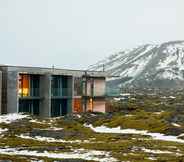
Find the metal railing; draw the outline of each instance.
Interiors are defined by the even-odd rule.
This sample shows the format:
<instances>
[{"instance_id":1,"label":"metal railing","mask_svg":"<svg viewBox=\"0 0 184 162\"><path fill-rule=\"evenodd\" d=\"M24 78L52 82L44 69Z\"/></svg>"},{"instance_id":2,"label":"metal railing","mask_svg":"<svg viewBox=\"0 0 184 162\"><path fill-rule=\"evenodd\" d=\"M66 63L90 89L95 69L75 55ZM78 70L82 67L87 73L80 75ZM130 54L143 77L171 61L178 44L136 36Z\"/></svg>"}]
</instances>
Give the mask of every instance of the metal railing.
<instances>
[{"instance_id":1,"label":"metal railing","mask_svg":"<svg viewBox=\"0 0 184 162\"><path fill-rule=\"evenodd\" d=\"M51 88L51 96L56 97L68 96L72 96L72 89L70 88Z\"/></svg>"},{"instance_id":2,"label":"metal railing","mask_svg":"<svg viewBox=\"0 0 184 162\"><path fill-rule=\"evenodd\" d=\"M120 89L118 88L107 88L104 90L98 89L94 89L93 92L91 90L87 92L87 94L84 93L86 92L83 92L83 96L96 97L105 97L103 96L112 97L116 97L120 95Z\"/></svg>"}]
</instances>

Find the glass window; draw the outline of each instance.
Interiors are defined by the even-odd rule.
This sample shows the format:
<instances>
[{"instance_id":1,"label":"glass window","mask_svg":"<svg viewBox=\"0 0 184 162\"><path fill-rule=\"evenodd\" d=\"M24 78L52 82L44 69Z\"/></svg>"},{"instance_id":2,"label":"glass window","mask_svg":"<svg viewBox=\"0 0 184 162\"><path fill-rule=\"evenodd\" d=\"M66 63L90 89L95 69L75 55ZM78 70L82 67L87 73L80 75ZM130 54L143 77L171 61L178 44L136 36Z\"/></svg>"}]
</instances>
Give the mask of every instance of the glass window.
<instances>
[{"instance_id":1,"label":"glass window","mask_svg":"<svg viewBox=\"0 0 184 162\"><path fill-rule=\"evenodd\" d=\"M25 74L21 74L20 76L19 74L19 91L18 91L20 96L29 96L30 88L30 79L29 75Z\"/></svg>"}]
</instances>

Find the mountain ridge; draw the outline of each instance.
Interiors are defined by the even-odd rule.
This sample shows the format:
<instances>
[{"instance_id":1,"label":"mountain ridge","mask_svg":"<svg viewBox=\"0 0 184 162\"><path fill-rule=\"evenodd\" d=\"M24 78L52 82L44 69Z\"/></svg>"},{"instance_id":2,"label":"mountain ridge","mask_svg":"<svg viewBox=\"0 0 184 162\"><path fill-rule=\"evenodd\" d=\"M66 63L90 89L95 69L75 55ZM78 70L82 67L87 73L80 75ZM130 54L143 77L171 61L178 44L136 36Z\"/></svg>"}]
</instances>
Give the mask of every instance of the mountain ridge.
<instances>
[{"instance_id":1,"label":"mountain ridge","mask_svg":"<svg viewBox=\"0 0 184 162\"><path fill-rule=\"evenodd\" d=\"M184 40L180 40L178 41L173 41L167 42L160 44L148 44L142 45L132 49L121 51L110 56L100 61L93 65L92 65L87 69L92 70L105 70L109 75L120 76L119 78L112 78L108 80L108 85L115 87L124 87L128 86L139 87L167 88L180 88L184 87Z\"/></svg>"}]
</instances>

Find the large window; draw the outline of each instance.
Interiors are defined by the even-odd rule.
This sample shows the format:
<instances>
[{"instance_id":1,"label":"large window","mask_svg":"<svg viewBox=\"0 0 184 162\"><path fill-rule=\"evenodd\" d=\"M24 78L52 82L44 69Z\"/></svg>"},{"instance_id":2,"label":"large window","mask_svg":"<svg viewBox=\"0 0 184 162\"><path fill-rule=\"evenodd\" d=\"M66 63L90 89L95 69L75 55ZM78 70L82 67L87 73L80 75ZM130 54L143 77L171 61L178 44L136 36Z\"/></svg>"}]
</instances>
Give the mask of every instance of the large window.
<instances>
[{"instance_id":1,"label":"large window","mask_svg":"<svg viewBox=\"0 0 184 162\"><path fill-rule=\"evenodd\" d=\"M68 100L66 99L52 99L51 102L51 116L54 117L65 115L68 113Z\"/></svg>"},{"instance_id":2,"label":"large window","mask_svg":"<svg viewBox=\"0 0 184 162\"><path fill-rule=\"evenodd\" d=\"M70 83L71 79L71 78L67 76L58 75L54 75L52 76L51 85L51 92L52 96L58 97L65 96L70 96L72 95L71 82Z\"/></svg>"},{"instance_id":3,"label":"large window","mask_svg":"<svg viewBox=\"0 0 184 162\"><path fill-rule=\"evenodd\" d=\"M24 112L29 113L33 115L39 115L39 100L21 100L20 98L19 103L19 112Z\"/></svg>"},{"instance_id":4,"label":"large window","mask_svg":"<svg viewBox=\"0 0 184 162\"><path fill-rule=\"evenodd\" d=\"M83 112L82 101L82 99L80 98L75 98L74 101L74 106L73 104L74 108L73 106L73 111L78 113Z\"/></svg>"},{"instance_id":5,"label":"large window","mask_svg":"<svg viewBox=\"0 0 184 162\"><path fill-rule=\"evenodd\" d=\"M93 99L91 97L87 102L87 111L93 112L91 111L93 111Z\"/></svg>"},{"instance_id":6,"label":"large window","mask_svg":"<svg viewBox=\"0 0 184 162\"><path fill-rule=\"evenodd\" d=\"M51 89L52 95L53 96L62 96L62 77L60 76L52 76L51 84L52 90Z\"/></svg>"},{"instance_id":7,"label":"large window","mask_svg":"<svg viewBox=\"0 0 184 162\"><path fill-rule=\"evenodd\" d=\"M30 76L26 74L22 74L20 75L19 76L19 92L18 90L19 95L25 97L25 96L29 96L30 88Z\"/></svg>"},{"instance_id":8,"label":"large window","mask_svg":"<svg viewBox=\"0 0 184 162\"><path fill-rule=\"evenodd\" d=\"M84 92L82 92L84 96L93 96L94 83L94 79L92 78L87 78L83 77L82 87L82 91Z\"/></svg>"},{"instance_id":9,"label":"large window","mask_svg":"<svg viewBox=\"0 0 184 162\"><path fill-rule=\"evenodd\" d=\"M19 87L18 92L19 96L23 97L32 96L39 96L39 83L40 85L39 75L34 75L24 74L20 74L19 77Z\"/></svg>"}]
</instances>

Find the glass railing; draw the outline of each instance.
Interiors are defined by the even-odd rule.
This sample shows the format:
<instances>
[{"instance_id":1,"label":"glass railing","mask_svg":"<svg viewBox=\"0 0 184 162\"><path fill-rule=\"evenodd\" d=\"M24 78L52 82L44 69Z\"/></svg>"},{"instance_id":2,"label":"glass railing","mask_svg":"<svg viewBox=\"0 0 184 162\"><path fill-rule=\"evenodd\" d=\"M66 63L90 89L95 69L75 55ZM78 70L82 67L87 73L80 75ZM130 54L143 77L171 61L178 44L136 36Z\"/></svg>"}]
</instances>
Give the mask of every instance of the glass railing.
<instances>
[{"instance_id":1,"label":"glass railing","mask_svg":"<svg viewBox=\"0 0 184 162\"><path fill-rule=\"evenodd\" d=\"M30 91L30 96L37 97L41 96L40 95L40 89L38 88L31 88Z\"/></svg>"},{"instance_id":2,"label":"glass railing","mask_svg":"<svg viewBox=\"0 0 184 162\"><path fill-rule=\"evenodd\" d=\"M18 94L19 97L39 97L40 95L40 89L38 88L33 88L27 89L29 88L22 88L24 89L19 89Z\"/></svg>"},{"instance_id":3,"label":"glass railing","mask_svg":"<svg viewBox=\"0 0 184 162\"><path fill-rule=\"evenodd\" d=\"M106 88L106 96L113 97L119 96L120 94L120 89L118 88Z\"/></svg>"},{"instance_id":4,"label":"glass railing","mask_svg":"<svg viewBox=\"0 0 184 162\"><path fill-rule=\"evenodd\" d=\"M94 90L93 92L91 91L87 91L87 94L84 93L86 92L83 92L83 96L96 97L102 97L106 95L106 92L103 90Z\"/></svg>"},{"instance_id":5,"label":"glass railing","mask_svg":"<svg viewBox=\"0 0 184 162\"><path fill-rule=\"evenodd\" d=\"M86 95L84 90L82 95L84 96L95 97L101 97L105 96L110 97L115 97L120 95L120 89L118 88L106 88L106 90L96 89L92 90L94 91L92 93L91 90L88 90L87 94ZM76 95L75 92L74 95Z\"/></svg>"},{"instance_id":6,"label":"glass railing","mask_svg":"<svg viewBox=\"0 0 184 162\"><path fill-rule=\"evenodd\" d=\"M70 88L52 88L51 91L51 96L59 97L66 96L72 96L72 89Z\"/></svg>"}]
</instances>

